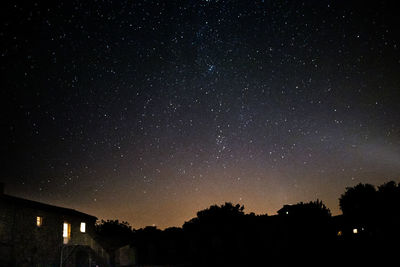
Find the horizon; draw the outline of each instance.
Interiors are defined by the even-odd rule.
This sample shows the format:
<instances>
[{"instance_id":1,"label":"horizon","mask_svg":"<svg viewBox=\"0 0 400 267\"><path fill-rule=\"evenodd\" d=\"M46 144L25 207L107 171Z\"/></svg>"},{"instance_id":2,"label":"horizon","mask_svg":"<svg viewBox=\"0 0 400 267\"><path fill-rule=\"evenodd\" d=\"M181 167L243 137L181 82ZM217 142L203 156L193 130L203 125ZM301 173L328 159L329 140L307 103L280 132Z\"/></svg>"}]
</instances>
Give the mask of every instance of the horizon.
<instances>
[{"instance_id":1,"label":"horizon","mask_svg":"<svg viewBox=\"0 0 400 267\"><path fill-rule=\"evenodd\" d=\"M184 220L181 224L177 225L168 225L160 226L155 224L149 225L143 225L136 227L128 221L118 218L100 218L95 214L81 210L75 209L77 208L67 206L57 205L53 203L46 203L39 200L24 198L20 196L14 195L7 192L6 184L3 189L5 189L3 193L5 195L21 198L46 204L60 207L65 208L73 209L97 217L97 222L112 220L117 220L120 222L127 222L132 228L134 230L142 229L149 226L152 227L156 227L157 229L164 230L168 228L173 228L175 227L182 228L183 224L189 221L197 216L197 212L207 209L214 205L221 206L227 203L231 203L234 205L239 205L244 207L244 212L247 216L252 213L257 216L263 215L272 216L278 216L278 210L282 208L286 205L294 205L302 203L307 203L318 200L323 202L322 203L326 205L323 200L317 199L306 201L302 201L294 203L285 203L278 209L273 213L265 212L257 213L253 211L247 211L246 206L241 203L226 201L224 202L211 204L207 206L196 211L194 215L189 218ZM339 212L335 213L327 206L326 206L331 213L332 217L343 215L342 211L338 208ZM376 188L380 185L372 185ZM399 181L393 181L399 184ZM390 182L391 181L386 181L382 183ZM365 184L361 182L357 184ZM346 192L343 191L342 194Z\"/></svg>"}]
</instances>

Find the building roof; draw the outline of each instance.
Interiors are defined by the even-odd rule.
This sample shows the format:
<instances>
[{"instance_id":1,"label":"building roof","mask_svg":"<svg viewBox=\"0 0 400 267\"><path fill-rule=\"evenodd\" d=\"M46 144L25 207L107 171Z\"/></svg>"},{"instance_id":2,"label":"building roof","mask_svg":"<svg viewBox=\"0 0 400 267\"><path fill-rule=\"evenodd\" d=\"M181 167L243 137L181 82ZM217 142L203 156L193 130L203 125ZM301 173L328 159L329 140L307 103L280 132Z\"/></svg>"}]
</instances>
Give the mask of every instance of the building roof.
<instances>
[{"instance_id":1,"label":"building roof","mask_svg":"<svg viewBox=\"0 0 400 267\"><path fill-rule=\"evenodd\" d=\"M92 220L97 220L97 217L88 214L72 209L56 206L43 203L26 199L21 198L8 195L4 194L0 194L0 201L2 201L10 203L14 205L19 206L41 210L64 215L68 215L72 216L83 217Z\"/></svg>"}]
</instances>

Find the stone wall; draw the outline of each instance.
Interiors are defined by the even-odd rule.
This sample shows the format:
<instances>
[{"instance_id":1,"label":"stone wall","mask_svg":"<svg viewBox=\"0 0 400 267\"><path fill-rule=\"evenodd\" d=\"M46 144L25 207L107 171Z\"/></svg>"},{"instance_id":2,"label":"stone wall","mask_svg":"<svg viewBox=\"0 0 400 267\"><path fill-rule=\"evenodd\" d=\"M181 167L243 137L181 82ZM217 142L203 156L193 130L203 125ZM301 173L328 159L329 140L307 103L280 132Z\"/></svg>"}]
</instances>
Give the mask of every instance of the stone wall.
<instances>
[{"instance_id":1,"label":"stone wall","mask_svg":"<svg viewBox=\"0 0 400 267\"><path fill-rule=\"evenodd\" d=\"M94 226L95 222L91 217L76 216L69 214L64 214L33 207L26 207L18 205L12 202L4 201L0 198L0 266L34 266L38 265L45 266L59 266L62 246L66 246L63 243L63 223L67 222L71 224L71 238L67 246L88 246L95 253L99 252L106 257L103 250L94 240L95 230ZM86 232L82 233L80 230L81 221L86 223ZM37 216L42 217L42 226L36 226ZM69 249L64 249L66 253Z\"/></svg>"}]
</instances>

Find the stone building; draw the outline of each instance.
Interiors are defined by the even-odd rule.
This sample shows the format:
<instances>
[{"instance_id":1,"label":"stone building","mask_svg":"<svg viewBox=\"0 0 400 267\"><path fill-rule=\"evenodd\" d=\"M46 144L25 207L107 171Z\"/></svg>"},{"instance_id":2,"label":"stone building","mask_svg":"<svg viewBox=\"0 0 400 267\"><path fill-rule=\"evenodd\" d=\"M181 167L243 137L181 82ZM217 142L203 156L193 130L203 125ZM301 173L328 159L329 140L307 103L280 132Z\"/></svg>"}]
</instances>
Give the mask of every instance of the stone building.
<instances>
[{"instance_id":1,"label":"stone building","mask_svg":"<svg viewBox=\"0 0 400 267\"><path fill-rule=\"evenodd\" d=\"M95 231L95 227L96 217L71 209L46 204L16 197L4 194L4 188L0 183L0 266L98 266L109 266L109 257L106 251L96 242Z\"/></svg>"}]
</instances>

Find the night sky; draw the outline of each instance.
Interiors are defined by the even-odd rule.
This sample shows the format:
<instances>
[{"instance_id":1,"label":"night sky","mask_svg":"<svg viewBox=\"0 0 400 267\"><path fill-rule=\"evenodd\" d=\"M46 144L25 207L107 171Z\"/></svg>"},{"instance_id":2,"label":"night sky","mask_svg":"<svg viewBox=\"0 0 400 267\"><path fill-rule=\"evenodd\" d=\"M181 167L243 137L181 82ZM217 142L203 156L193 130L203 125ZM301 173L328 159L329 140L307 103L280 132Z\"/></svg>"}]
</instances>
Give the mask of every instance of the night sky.
<instances>
[{"instance_id":1,"label":"night sky","mask_svg":"<svg viewBox=\"0 0 400 267\"><path fill-rule=\"evenodd\" d=\"M243 204L246 212L275 214L283 205L320 199L336 214L340 213L338 199L347 187L361 182L379 185L390 180L400 181L400 29L397 9L384 1L350 3L346 1L224 1L220 0L130 1L72 1L24 1L29 3L3 3L1 19L1 69L2 181L6 183L6 193L25 198L76 209L96 216L100 219L116 219L128 221L134 228L152 225L162 228L181 225L202 209L228 201Z\"/></svg>"}]
</instances>

